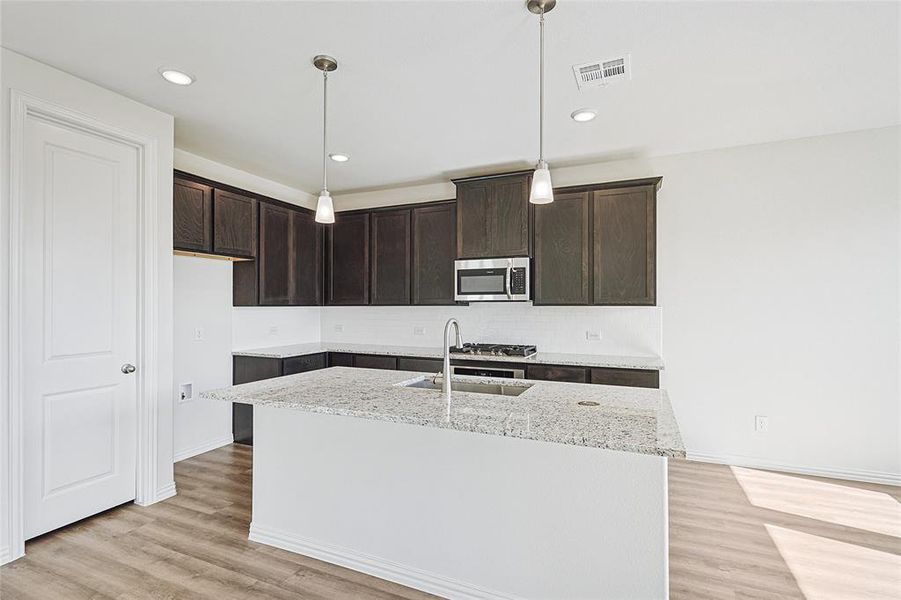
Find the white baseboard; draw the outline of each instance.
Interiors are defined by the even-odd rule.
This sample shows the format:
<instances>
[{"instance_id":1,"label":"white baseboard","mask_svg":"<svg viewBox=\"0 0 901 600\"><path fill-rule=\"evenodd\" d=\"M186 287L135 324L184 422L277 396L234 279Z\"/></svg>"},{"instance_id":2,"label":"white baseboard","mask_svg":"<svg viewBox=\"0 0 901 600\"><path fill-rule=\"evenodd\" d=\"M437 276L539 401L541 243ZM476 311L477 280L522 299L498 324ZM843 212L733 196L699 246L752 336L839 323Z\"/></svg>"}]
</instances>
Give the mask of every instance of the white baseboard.
<instances>
[{"instance_id":1,"label":"white baseboard","mask_svg":"<svg viewBox=\"0 0 901 600\"><path fill-rule=\"evenodd\" d=\"M163 486L157 490L156 497L156 502L159 502L176 495L176 485L174 481Z\"/></svg>"},{"instance_id":2,"label":"white baseboard","mask_svg":"<svg viewBox=\"0 0 901 600\"><path fill-rule=\"evenodd\" d=\"M221 447L233 443L234 439L232 434L228 434L227 436L220 437L206 442L195 447L180 451L175 453L174 458L174 462L178 462Z\"/></svg>"},{"instance_id":3,"label":"white baseboard","mask_svg":"<svg viewBox=\"0 0 901 600\"><path fill-rule=\"evenodd\" d=\"M256 524L251 522L249 540L272 546L314 558L446 598L465 600L487 599L492 600L519 600L519 597L485 589L478 586L352 550L318 542Z\"/></svg>"},{"instance_id":4,"label":"white baseboard","mask_svg":"<svg viewBox=\"0 0 901 600\"><path fill-rule=\"evenodd\" d=\"M10 551L8 547L4 546L5 547L0 547L0 565L7 564L5 563L11 562L11 556Z\"/></svg>"},{"instance_id":5,"label":"white baseboard","mask_svg":"<svg viewBox=\"0 0 901 600\"><path fill-rule=\"evenodd\" d=\"M897 486L901 486L901 474L866 470L848 469L842 470L789 464L758 458L733 455L721 455L691 452L687 452L687 459L689 460L761 469L821 477L867 482Z\"/></svg>"}]
</instances>

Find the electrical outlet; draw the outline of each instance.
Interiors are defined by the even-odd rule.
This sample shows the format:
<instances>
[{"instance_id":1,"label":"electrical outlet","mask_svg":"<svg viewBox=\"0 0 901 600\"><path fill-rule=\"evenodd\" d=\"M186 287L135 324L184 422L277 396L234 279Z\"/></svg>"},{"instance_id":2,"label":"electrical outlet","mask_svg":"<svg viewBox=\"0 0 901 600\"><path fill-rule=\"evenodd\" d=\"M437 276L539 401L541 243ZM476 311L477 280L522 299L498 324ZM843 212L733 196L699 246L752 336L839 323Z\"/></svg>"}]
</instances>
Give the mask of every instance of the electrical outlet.
<instances>
[{"instance_id":1,"label":"electrical outlet","mask_svg":"<svg viewBox=\"0 0 901 600\"><path fill-rule=\"evenodd\" d=\"M334 330L335 332L340 333L344 331L344 327L343 324L335 324L334 326Z\"/></svg>"},{"instance_id":2,"label":"electrical outlet","mask_svg":"<svg viewBox=\"0 0 901 600\"><path fill-rule=\"evenodd\" d=\"M425 335L424 334L424 327L420 326L414 326L413 329L413 334L419 336Z\"/></svg>"},{"instance_id":3,"label":"electrical outlet","mask_svg":"<svg viewBox=\"0 0 901 600\"><path fill-rule=\"evenodd\" d=\"M179 402L187 402L193 400L193 383L185 383L180 385Z\"/></svg>"},{"instance_id":4,"label":"electrical outlet","mask_svg":"<svg viewBox=\"0 0 901 600\"><path fill-rule=\"evenodd\" d=\"M278 327L272 324L269 328L269 335L277 335L278 333Z\"/></svg>"},{"instance_id":5,"label":"electrical outlet","mask_svg":"<svg viewBox=\"0 0 901 600\"><path fill-rule=\"evenodd\" d=\"M600 330L586 330L586 340L591 341L600 341L602 336Z\"/></svg>"},{"instance_id":6,"label":"electrical outlet","mask_svg":"<svg viewBox=\"0 0 901 600\"><path fill-rule=\"evenodd\" d=\"M195 327L193 331L193 340L196 341L203 341L204 337L204 332L203 328L199 327Z\"/></svg>"},{"instance_id":7,"label":"electrical outlet","mask_svg":"<svg viewBox=\"0 0 901 600\"><path fill-rule=\"evenodd\" d=\"M757 415L755 418L755 431L759 433L766 433L768 430L769 424L767 416Z\"/></svg>"}]
</instances>

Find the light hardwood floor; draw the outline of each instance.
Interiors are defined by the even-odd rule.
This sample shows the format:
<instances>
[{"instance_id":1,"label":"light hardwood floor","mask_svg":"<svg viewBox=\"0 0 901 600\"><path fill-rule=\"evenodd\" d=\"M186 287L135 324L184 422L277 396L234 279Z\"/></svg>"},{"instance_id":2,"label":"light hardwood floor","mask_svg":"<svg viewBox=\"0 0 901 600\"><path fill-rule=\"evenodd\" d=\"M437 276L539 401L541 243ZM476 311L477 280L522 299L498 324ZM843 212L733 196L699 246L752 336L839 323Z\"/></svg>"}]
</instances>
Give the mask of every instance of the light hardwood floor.
<instances>
[{"instance_id":1,"label":"light hardwood floor","mask_svg":"<svg viewBox=\"0 0 901 600\"><path fill-rule=\"evenodd\" d=\"M176 464L177 496L148 508L127 504L29 542L26 557L0 568L0 596L4 600L33 599L164 599L431 598L426 594L302 556L247 541L250 512L251 449L234 444ZM671 597L675 600L713 599L792 598L849 600L901 597L901 517L899 488L806 477L682 461L670 461Z\"/></svg>"}]
</instances>

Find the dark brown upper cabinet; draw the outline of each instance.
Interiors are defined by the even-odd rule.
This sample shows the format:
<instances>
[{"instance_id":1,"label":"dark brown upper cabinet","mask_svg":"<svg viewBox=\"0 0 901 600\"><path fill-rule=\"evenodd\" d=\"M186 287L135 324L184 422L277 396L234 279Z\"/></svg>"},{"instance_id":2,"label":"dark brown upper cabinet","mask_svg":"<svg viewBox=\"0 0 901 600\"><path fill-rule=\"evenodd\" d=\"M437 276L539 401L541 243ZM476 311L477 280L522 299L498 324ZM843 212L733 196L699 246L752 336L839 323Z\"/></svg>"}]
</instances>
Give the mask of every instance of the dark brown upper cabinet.
<instances>
[{"instance_id":1,"label":"dark brown upper cabinet","mask_svg":"<svg viewBox=\"0 0 901 600\"><path fill-rule=\"evenodd\" d=\"M412 305L447 305L454 304L454 260L456 252L456 204L452 202L416 207L412 208Z\"/></svg>"},{"instance_id":2,"label":"dark brown upper cabinet","mask_svg":"<svg viewBox=\"0 0 901 600\"><path fill-rule=\"evenodd\" d=\"M591 265L590 210L592 197L590 192L557 193L553 203L534 206L534 261L533 266L534 304L571 305L588 305L591 301Z\"/></svg>"},{"instance_id":3,"label":"dark brown upper cabinet","mask_svg":"<svg viewBox=\"0 0 901 600\"><path fill-rule=\"evenodd\" d=\"M457 190L457 258L478 258L528 256L530 239L529 224L530 205L528 201L531 178L531 171L454 180Z\"/></svg>"},{"instance_id":4,"label":"dark brown upper cabinet","mask_svg":"<svg viewBox=\"0 0 901 600\"><path fill-rule=\"evenodd\" d=\"M600 305L654 305L656 301L656 191L659 184L659 178L655 184L596 190L592 192L593 303Z\"/></svg>"},{"instance_id":5,"label":"dark brown upper cabinet","mask_svg":"<svg viewBox=\"0 0 901 600\"><path fill-rule=\"evenodd\" d=\"M366 212L356 213L337 213L334 224L330 226L327 238L328 281L326 302L330 305L365 305L369 303L369 235L370 213Z\"/></svg>"},{"instance_id":6,"label":"dark brown upper cabinet","mask_svg":"<svg viewBox=\"0 0 901 600\"><path fill-rule=\"evenodd\" d=\"M259 282L259 305L290 305L291 246L290 246L292 211L282 206L261 202L259 212L260 250L258 260Z\"/></svg>"},{"instance_id":7,"label":"dark brown upper cabinet","mask_svg":"<svg viewBox=\"0 0 901 600\"><path fill-rule=\"evenodd\" d=\"M257 200L227 191L217 189L213 190L213 254L245 258L252 258L256 257L257 237Z\"/></svg>"},{"instance_id":8,"label":"dark brown upper cabinet","mask_svg":"<svg viewBox=\"0 0 901 600\"><path fill-rule=\"evenodd\" d=\"M370 218L371 236L371 305L399 305L410 304L411 282L411 209L396 209L398 210L373 211Z\"/></svg>"},{"instance_id":9,"label":"dark brown upper cabinet","mask_svg":"<svg viewBox=\"0 0 901 600\"><path fill-rule=\"evenodd\" d=\"M290 252L291 262L291 276L289 280L290 305L309 306L322 304L322 227L316 223L314 214L306 211L292 211L291 220Z\"/></svg>"},{"instance_id":10,"label":"dark brown upper cabinet","mask_svg":"<svg viewBox=\"0 0 901 600\"><path fill-rule=\"evenodd\" d=\"M212 187L177 177L174 179L173 200L173 243L174 249L192 252L207 253L212 253L213 228L212 205Z\"/></svg>"}]
</instances>

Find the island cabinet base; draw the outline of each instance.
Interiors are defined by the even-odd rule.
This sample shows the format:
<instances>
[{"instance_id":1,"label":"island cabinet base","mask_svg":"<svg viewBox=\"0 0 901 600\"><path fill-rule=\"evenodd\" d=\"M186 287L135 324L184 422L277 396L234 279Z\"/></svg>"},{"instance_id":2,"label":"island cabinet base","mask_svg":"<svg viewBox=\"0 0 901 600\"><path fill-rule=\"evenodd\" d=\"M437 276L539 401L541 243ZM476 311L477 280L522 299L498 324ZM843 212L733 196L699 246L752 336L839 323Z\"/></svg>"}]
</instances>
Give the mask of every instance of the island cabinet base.
<instances>
[{"instance_id":1,"label":"island cabinet base","mask_svg":"<svg viewBox=\"0 0 901 600\"><path fill-rule=\"evenodd\" d=\"M256 407L251 540L289 550L449 598L649 599L668 597L666 459L662 457L260 406Z\"/></svg>"}]
</instances>

